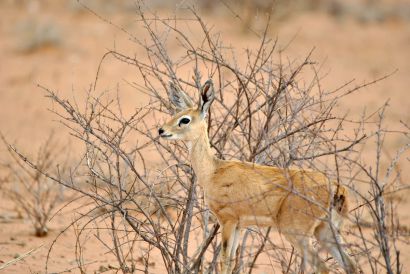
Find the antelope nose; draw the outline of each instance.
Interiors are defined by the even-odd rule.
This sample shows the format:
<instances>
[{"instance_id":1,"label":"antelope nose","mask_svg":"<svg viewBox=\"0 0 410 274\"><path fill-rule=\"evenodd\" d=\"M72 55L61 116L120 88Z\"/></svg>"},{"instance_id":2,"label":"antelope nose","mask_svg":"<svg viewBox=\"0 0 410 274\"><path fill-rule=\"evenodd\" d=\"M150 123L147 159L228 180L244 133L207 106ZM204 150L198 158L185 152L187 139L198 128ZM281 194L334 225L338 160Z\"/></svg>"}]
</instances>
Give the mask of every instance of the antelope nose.
<instances>
[{"instance_id":1,"label":"antelope nose","mask_svg":"<svg viewBox=\"0 0 410 274\"><path fill-rule=\"evenodd\" d=\"M161 127L158 131L159 135L161 135L165 132L164 131Z\"/></svg>"}]
</instances>

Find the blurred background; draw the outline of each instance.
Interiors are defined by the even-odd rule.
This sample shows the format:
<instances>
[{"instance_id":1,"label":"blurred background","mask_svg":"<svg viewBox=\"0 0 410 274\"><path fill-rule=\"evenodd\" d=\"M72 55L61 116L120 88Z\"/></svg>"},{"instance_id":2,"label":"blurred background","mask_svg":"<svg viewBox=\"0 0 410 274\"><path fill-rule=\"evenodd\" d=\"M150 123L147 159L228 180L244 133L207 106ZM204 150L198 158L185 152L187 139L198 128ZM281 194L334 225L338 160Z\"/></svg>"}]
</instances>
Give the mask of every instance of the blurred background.
<instances>
[{"instance_id":1,"label":"blurred background","mask_svg":"<svg viewBox=\"0 0 410 274\"><path fill-rule=\"evenodd\" d=\"M291 60L303 57L315 47L313 58L329 73L322 81L323 87L331 89L353 79L359 84L398 70L392 77L357 93L357 100L352 100L342 107L354 113L362 110L364 105L370 112L390 98L389 116L394 120L402 119L408 121L410 116L408 94L410 63L410 1L400 0L374 0L352 1L340 0L244 1L220 1L216 0L192 1L168 1L152 0L144 4L162 16L171 16L176 12L184 16L183 5L195 4L208 24L221 33L224 40L238 48L255 47L259 40L254 32L261 31L266 22L268 14L272 9L271 26L268 33L272 37L278 37L279 47L286 47L282 56ZM3 134L20 142L29 149L39 143L49 129L60 128L58 123L53 122L54 116L46 109L50 107L41 89L36 86L40 84L69 97L78 93L83 93L93 83L100 60L105 52L114 48L130 55L139 56L126 33L106 22L110 21L133 35L144 33L135 18L136 2L132 0L89 0L79 1L104 19L86 9L75 0L43 1L33 0L1 0L0 5L0 123ZM113 88L119 85L129 98L126 102L137 106L139 95L124 82L133 80L134 69L118 61L109 61L104 67L101 88Z\"/></svg>"},{"instance_id":2,"label":"blurred background","mask_svg":"<svg viewBox=\"0 0 410 274\"><path fill-rule=\"evenodd\" d=\"M278 45L282 50L282 60L286 61L303 58L314 48L313 59L317 61L326 76L321 83L324 89L334 89L353 79L357 85L379 78L396 71L391 77L365 88L346 101L342 101L339 110L353 115L359 115L365 108L368 114L376 110L388 100L391 107L386 112L389 129L394 130L400 120L410 123L410 0L284 0L270 1L260 0L224 1L214 0L192 1L170 1L152 0L143 4L161 17L188 16L183 6L194 5L213 32L220 32L225 43L237 48L255 48L260 40L256 34L263 30L268 18L268 14L272 12L269 36L278 38ZM131 0L84 0L79 2L72 0L0 0L0 130L9 141L17 143L22 150L29 155L34 153L52 131L62 143L68 142L67 130L57 121L58 117L50 111L53 107L38 84L48 88L67 98L77 98L81 106L81 98L94 82L101 58L109 49L115 49L135 57L139 56L129 34L137 36L144 33L142 27L136 19L135 13L138 3ZM127 83L135 80L135 68L113 59L108 59L101 70L99 85L100 91L120 88L125 108L133 109L146 103L146 99ZM11 231L10 227L0 226L1 240L8 242L17 235L26 235L26 240L30 241L31 230L23 228L17 231ZM11 258L25 246L19 245L7 245L0 248L0 253ZM403 143L401 139L392 139L388 145L393 151ZM12 206L6 201L1 201L0 208L3 212ZM0 146L0 160L6 159L6 147ZM35 262L35 255L30 269L40 269L41 262ZM178 44L169 50L178 51ZM7 219L6 213L2 213L1 217ZM21 273L27 273L27 265ZM195 32L186 34L195 36ZM64 254L60 259L64 263Z\"/></svg>"}]
</instances>

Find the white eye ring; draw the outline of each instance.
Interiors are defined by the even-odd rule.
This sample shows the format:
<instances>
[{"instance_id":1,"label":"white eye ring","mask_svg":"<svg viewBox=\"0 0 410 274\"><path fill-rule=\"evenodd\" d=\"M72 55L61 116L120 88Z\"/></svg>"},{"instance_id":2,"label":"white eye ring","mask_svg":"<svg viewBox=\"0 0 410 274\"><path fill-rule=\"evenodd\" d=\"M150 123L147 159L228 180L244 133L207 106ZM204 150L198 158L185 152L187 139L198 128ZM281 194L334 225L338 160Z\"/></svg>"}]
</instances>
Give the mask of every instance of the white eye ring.
<instances>
[{"instance_id":1,"label":"white eye ring","mask_svg":"<svg viewBox=\"0 0 410 274\"><path fill-rule=\"evenodd\" d=\"M191 121L191 117L186 115L185 115L181 117L178 122L178 126L181 127L182 124L186 125L190 123Z\"/></svg>"}]
</instances>

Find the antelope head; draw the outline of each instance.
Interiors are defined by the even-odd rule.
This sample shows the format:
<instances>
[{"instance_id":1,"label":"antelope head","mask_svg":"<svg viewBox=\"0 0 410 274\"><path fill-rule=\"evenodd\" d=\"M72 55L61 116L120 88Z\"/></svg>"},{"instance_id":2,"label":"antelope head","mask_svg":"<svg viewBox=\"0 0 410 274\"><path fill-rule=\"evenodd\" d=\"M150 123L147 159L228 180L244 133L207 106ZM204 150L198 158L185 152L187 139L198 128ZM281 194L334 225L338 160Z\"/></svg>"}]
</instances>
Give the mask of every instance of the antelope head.
<instances>
[{"instance_id":1,"label":"antelope head","mask_svg":"<svg viewBox=\"0 0 410 274\"><path fill-rule=\"evenodd\" d=\"M214 90L212 80L208 79L201 88L200 97L198 105L195 107L191 99L177 86L170 81L169 95L170 100L176 109L176 113L171 120L164 124L158 131L159 135L163 138L170 140L178 140L193 141L199 138L203 133L205 129L206 133L206 117L210 106L214 98Z\"/></svg>"}]
</instances>

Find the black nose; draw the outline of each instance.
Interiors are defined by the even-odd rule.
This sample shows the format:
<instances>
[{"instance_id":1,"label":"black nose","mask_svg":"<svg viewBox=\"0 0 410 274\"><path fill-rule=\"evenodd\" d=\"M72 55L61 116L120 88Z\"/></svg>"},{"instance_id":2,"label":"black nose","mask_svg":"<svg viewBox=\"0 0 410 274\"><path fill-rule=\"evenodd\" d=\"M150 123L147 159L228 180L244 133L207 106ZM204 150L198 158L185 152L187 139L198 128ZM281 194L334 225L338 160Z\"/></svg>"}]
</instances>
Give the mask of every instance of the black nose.
<instances>
[{"instance_id":1,"label":"black nose","mask_svg":"<svg viewBox=\"0 0 410 274\"><path fill-rule=\"evenodd\" d=\"M164 132L164 131L161 127L158 131L159 135L163 134Z\"/></svg>"}]
</instances>

